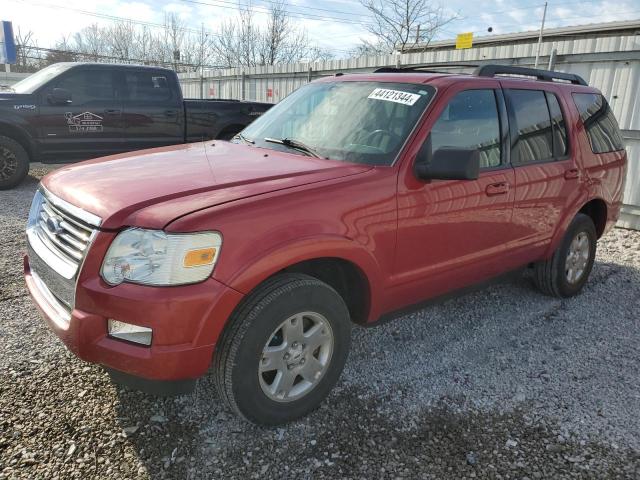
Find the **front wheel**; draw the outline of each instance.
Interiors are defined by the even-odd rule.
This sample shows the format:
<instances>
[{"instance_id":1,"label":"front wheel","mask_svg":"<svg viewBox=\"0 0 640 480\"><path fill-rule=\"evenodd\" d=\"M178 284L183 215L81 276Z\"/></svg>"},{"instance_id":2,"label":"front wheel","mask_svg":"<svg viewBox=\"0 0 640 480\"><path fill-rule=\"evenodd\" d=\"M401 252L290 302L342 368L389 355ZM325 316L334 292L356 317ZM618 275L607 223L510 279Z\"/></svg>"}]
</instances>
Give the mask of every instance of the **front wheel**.
<instances>
[{"instance_id":1,"label":"front wheel","mask_svg":"<svg viewBox=\"0 0 640 480\"><path fill-rule=\"evenodd\" d=\"M545 294L558 297L570 297L579 293L587 281L593 266L596 250L597 234L592 218L584 214L578 213L569 226L561 243L550 259L535 264L534 280L538 288Z\"/></svg>"},{"instance_id":2,"label":"front wheel","mask_svg":"<svg viewBox=\"0 0 640 480\"><path fill-rule=\"evenodd\" d=\"M29 169L29 158L28 154L21 144L11 138L0 135L0 190L10 189L18 185L27 176Z\"/></svg>"},{"instance_id":3,"label":"front wheel","mask_svg":"<svg viewBox=\"0 0 640 480\"><path fill-rule=\"evenodd\" d=\"M220 396L229 408L254 423L269 425L282 424L305 415L316 408L328 394L340 376L347 358L350 344L351 326L348 310L341 296L330 286L310 276L298 274L283 274L270 279L249 296L242 306L232 317L214 353L215 380Z\"/></svg>"}]
</instances>

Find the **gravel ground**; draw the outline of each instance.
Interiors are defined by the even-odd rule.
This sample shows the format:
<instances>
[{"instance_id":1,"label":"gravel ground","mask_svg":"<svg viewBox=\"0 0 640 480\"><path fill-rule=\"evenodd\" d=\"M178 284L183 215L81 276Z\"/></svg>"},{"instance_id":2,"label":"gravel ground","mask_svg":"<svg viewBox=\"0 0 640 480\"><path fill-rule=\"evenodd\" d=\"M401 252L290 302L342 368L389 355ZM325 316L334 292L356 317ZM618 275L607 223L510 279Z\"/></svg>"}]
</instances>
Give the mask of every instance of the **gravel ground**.
<instances>
[{"instance_id":1,"label":"gravel ground","mask_svg":"<svg viewBox=\"0 0 640 480\"><path fill-rule=\"evenodd\" d=\"M355 330L351 356L339 385L319 410L303 420L281 428L267 429L246 424L220 408L210 377L200 381L194 395L162 399L114 387L99 367L84 363L70 354L46 327L26 294L21 272L24 223L36 184L46 168L33 168L28 182L18 189L0 193L0 440L0 478L56 479L83 478L439 478L543 479L554 478L640 478L640 232L615 230L600 241L597 262L590 282L580 297L560 301L537 294L526 275L374 328Z\"/></svg>"}]
</instances>

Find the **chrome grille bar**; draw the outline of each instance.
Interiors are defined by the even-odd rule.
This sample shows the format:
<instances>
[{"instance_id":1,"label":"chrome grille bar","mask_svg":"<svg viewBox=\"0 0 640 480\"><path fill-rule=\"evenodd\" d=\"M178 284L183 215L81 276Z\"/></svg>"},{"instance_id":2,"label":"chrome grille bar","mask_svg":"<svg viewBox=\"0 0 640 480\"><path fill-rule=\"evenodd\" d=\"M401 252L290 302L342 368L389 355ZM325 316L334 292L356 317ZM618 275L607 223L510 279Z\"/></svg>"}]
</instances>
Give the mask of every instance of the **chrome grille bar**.
<instances>
[{"instance_id":1,"label":"chrome grille bar","mask_svg":"<svg viewBox=\"0 0 640 480\"><path fill-rule=\"evenodd\" d=\"M68 203L41 187L34 200L27 229L30 263L33 272L37 273L40 283L57 299L72 310L75 303L75 291L78 275L86 254L101 222L100 218Z\"/></svg>"}]
</instances>

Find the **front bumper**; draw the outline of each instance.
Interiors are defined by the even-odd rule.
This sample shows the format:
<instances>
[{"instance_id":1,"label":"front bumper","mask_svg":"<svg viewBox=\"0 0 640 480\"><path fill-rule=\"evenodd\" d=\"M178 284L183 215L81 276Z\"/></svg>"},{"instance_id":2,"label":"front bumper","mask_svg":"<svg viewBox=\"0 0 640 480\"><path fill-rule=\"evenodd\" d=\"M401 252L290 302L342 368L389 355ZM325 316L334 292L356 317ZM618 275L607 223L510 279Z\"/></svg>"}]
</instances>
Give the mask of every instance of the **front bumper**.
<instances>
[{"instance_id":1,"label":"front bumper","mask_svg":"<svg viewBox=\"0 0 640 480\"><path fill-rule=\"evenodd\" d=\"M211 278L199 284L176 287L153 287L129 284L109 287L98 276L88 277L82 273L76 288L76 305L73 311L65 313L46 286L30 268L28 256L24 256L24 271L27 287L36 305L51 329L73 353L82 359L131 376L154 381L174 381L194 379L204 374L209 367L216 341L233 310L242 298L242 294ZM154 329L151 346L143 346L110 337L107 332L107 322L109 318ZM87 265L86 271L98 270ZM113 378L124 377L116 374Z\"/></svg>"}]
</instances>

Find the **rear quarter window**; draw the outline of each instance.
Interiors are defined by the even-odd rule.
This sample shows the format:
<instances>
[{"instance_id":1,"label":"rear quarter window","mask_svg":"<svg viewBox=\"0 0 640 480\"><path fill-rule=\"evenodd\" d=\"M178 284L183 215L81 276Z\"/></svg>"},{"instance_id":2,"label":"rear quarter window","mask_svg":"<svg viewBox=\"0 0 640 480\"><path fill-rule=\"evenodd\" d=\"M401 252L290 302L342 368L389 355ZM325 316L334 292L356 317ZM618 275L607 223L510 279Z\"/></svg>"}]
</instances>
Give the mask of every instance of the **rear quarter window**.
<instances>
[{"instance_id":1,"label":"rear quarter window","mask_svg":"<svg viewBox=\"0 0 640 480\"><path fill-rule=\"evenodd\" d=\"M580 94L574 93L573 98L585 128L593 153L604 153L622 150L624 149L624 145L617 121L604 97L599 94Z\"/></svg>"}]
</instances>

